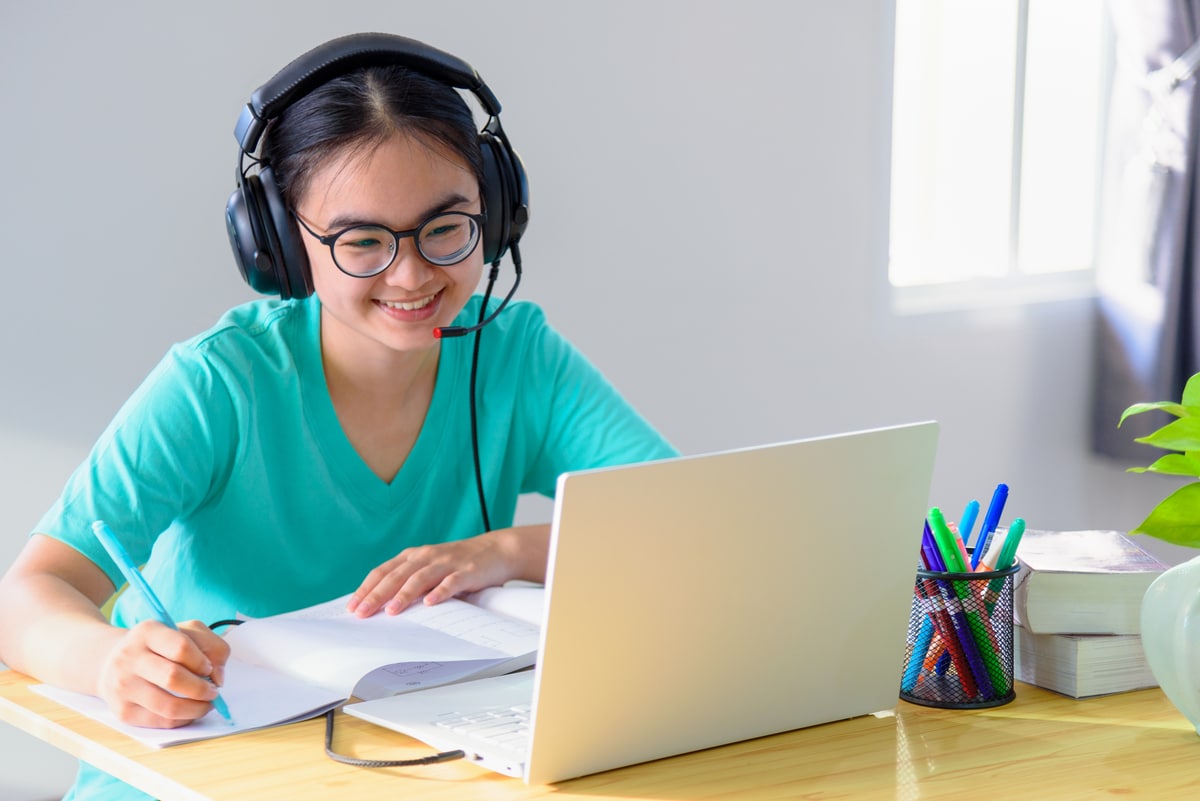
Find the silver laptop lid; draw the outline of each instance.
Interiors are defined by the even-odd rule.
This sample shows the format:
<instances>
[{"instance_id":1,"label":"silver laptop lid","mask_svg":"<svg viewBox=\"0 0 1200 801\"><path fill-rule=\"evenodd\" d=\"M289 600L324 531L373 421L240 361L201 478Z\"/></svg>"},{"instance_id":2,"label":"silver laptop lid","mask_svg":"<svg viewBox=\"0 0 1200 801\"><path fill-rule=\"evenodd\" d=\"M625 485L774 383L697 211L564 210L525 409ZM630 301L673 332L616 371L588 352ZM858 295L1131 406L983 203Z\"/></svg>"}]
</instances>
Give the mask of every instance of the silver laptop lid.
<instances>
[{"instance_id":1,"label":"silver laptop lid","mask_svg":"<svg viewBox=\"0 0 1200 801\"><path fill-rule=\"evenodd\" d=\"M558 483L547 586L547 617L543 630L533 714L533 742L525 781L545 783L680 753L891 708L896 704L909 608L936 447L938 424L926 422L705 455L564 474Z\"/></svg>"}]
</instances>

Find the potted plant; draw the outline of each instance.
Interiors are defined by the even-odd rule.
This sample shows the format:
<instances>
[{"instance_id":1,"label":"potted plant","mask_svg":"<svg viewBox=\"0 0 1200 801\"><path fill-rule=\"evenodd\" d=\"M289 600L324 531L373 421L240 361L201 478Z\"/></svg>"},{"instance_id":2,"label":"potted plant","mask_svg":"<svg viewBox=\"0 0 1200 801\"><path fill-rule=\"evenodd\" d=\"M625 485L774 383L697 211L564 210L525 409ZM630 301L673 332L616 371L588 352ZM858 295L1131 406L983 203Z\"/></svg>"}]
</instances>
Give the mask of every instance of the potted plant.
<instances>
[{"instance_id":1,"label":"potted plant","mask_svg":"<svg viewBox=\"0 0 1200 801\"><path fill-rule=\"evenodd\" d=\"M1150 587L1144 597L1141 612L1142 641L1148 663L1163 692L1200 733L1200 556L1166 570ZM1164 401L1136 404L1125 410L1118 425L1130 416L1153 410L1165 411L1175 418L1153 432L1135 440L1169 452L1148 466L1131 468L1131 472L1148 472L1189 477L1196 479L1179 487L1156 505L1142 523L1133 530L1177 545L1200 547L1200 373L1186 382L1180 402Z\"/></svg>"}]
</instances>

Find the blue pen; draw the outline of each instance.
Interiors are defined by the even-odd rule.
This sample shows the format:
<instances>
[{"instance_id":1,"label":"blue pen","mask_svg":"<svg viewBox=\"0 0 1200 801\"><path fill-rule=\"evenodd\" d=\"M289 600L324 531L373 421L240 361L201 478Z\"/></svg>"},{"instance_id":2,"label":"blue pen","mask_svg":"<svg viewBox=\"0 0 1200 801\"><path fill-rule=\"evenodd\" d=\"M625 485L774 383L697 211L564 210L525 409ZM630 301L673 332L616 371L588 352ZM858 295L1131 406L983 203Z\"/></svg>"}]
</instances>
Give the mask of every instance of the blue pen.
<instances>
[{"instance_id":1,"label":"blue pen","mask_svg":"<svg viewBox=\"0 0 1200 801\"><path fill-rule=\"evenodd\" d=\"M158 621L174 630L179 629L150 586L136 566L122 545L105 522L97 519L92 525L93 532L120 570L131 588L138 592L149 607ZM213 706L232 726L234 722L226 703L219 694L212 701Z\"/></svg>"},{"instance_id":2,"label":"blue pen","mask_svg":"<svg viewBox=\"0 0 1200 801\"><path fill-rule=\"evenodd\" d=\"M971 533L979 513L980 505L977 500L972 499L966 506L964 510L958 527L960 536L965 546L969 544Z\"/></svg>"},{"instance_id":3,"label":"blue pen","mask_svg":"<svg viewBox=\"0 0 1200 801\"><path fill-rule=\"evenodd\" d=\"M984 518L978 541L971 556L971 570L976 568L988 545L988 540L998 526L1008 495L1008 486L1001 482L996 488Z\"/></svg>"}]
</instances>

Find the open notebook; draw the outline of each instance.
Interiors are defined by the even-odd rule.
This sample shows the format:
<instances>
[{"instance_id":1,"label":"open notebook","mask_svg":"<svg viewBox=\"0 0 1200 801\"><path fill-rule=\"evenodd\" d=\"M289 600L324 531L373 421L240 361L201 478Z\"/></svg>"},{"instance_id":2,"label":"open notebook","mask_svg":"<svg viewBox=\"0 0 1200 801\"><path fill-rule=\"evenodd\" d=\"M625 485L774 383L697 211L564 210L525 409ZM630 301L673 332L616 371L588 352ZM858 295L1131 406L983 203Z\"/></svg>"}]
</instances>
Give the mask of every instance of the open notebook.
<instances>
[{"instance_id":1,"label":"open notebook","mask_svg":"<svg viewBox=\"0 0 1200 801\"><path fill-rule=\"evenodd\" d=\"M347 705L345 712L416 737L441 750L461 749L481 766L539 784L891 708L896 704L911 597L936 447L937 423L927 422L733 451L563 474L558 481L539 660L536 670ZM476 734L501 734L500 745L483 745ZM514 718L529 715L527 731Z\"/></svg>"}]
</instances>

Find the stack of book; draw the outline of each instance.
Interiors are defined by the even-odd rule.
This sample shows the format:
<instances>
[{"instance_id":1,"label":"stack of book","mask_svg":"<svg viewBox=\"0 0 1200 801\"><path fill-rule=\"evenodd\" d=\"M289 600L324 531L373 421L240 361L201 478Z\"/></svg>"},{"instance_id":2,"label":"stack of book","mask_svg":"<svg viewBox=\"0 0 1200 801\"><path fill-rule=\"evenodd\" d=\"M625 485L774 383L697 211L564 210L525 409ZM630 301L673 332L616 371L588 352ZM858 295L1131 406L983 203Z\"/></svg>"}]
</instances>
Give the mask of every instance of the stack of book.
<instances>
[{"instance_id":1,"label":"stack of book","mask_svg":"<svg viewBox=\"0 0 1200 801\"><path fill-rule=\"evenodd\" d=\"M1140 614L1142 599L1149 586L1168 566L1137 545L1132 538L1119 531L1026 531L1017 552L1021 565L1014 587L1015 678L1077 698L1156 686L1156 682L1145 659L1140 636Z\"/></svg>"}]
</instances>

